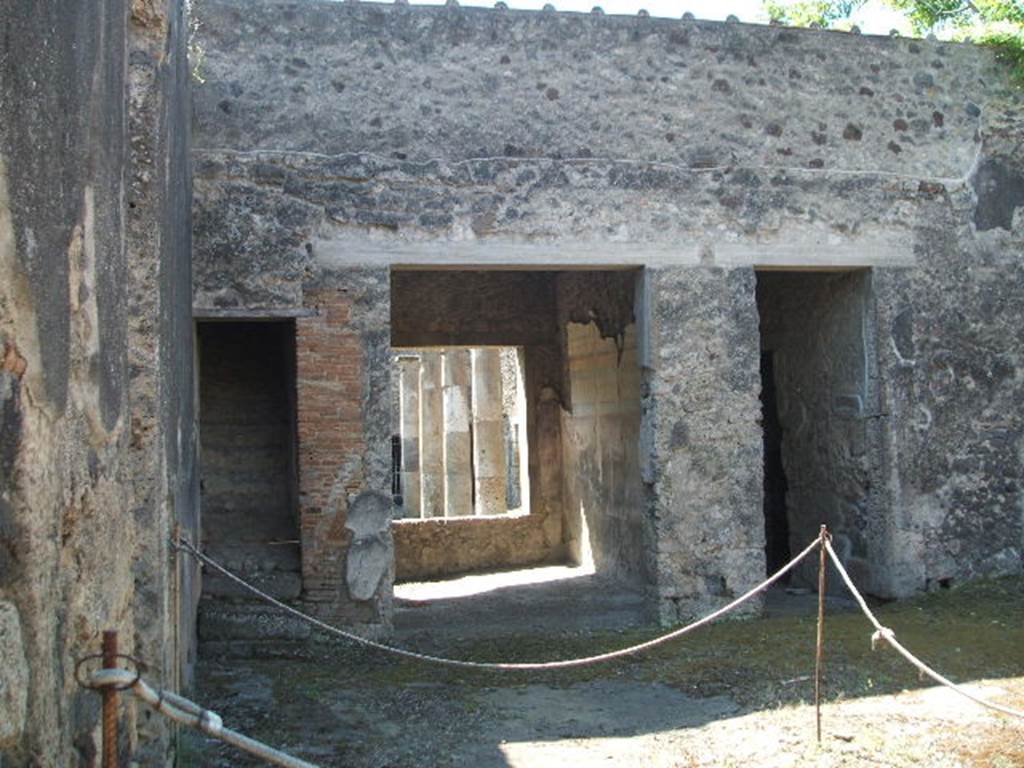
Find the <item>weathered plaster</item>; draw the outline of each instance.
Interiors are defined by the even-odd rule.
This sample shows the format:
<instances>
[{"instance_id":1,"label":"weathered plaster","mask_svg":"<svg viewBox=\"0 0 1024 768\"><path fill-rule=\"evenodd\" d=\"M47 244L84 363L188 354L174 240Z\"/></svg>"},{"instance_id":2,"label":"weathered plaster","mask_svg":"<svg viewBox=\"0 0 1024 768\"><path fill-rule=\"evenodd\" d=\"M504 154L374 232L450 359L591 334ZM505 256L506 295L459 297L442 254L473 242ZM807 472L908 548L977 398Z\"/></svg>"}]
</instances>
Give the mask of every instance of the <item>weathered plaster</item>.
<instances>
[{"instance_id":1,"label":"weathered plaster","mask_svg":"<svg viewBox=\"0 0 1024 768\"><path fill-rule=\"evenodd\" d=\"M188 136L182 5L171 0L149 4L162 20L155 28L135 15L129 2L115 1L74 9L53 2L15 2L4 8L5 34L0 46L0 402L0 601L5 606L3 655L24 687L24 701L0 696L0 719L7 728L0 749L4 764L94 765L98 750L98 701L71 679L75 660L98 650L102 630L118 629L123 651L140 655L165 683L176 684L188 632L177 633L174 578L167 547L173 520L196 510L188 489L188 449L191 439L191 361ZM157 719L148 721L126 705L121 718L125 752L158 766L170 757L169 729ZM148 71L145 83L133 76Z\"/></svg>"}]
</instances>

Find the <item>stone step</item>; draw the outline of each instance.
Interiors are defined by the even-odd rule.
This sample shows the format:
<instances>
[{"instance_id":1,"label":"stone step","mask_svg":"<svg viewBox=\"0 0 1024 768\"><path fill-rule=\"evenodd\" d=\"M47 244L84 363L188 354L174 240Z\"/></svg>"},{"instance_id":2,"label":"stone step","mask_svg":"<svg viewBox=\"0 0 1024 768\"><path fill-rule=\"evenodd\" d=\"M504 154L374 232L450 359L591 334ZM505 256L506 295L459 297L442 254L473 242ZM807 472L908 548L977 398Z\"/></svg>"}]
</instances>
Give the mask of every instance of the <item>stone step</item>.
<instances>
[{"instance_id":1,"label":"stone step","mask_svg":"<svg viewBox=\"0 0 1024 768\"><path fill-rule=\"evenodd\" d=\"M258 574L245 576L246 581L274 598L284 601L297 599L301 594L301 575L296 571L265 571ZM212 570L204 572L202 590L205 598L252 599L252 593L232 580Z\"/></svg>"},{"instance_id":2,"label":"stone step","mask_svg":"<svg viewBox=\"0 0 1024 768\"><path fill-rule=\"evenodd\" d=\"M210 557L257 588L280 600L293 600L300 596L302 587L300 554L297 544L270 545L265 542L235 542L230 544L213 545L206 547ZM251 593L243 587L213 568L205 568L202 592L205 598L235 598L252 599Z\"/></svg>"},{"instance_id":3,"label":"stone step","mask_svg":"<svg viewBox=\"0 0 1024 768\"><path fill-rule=\"evenodd\" d=\"M291 492L291 485L286 474L274 472L274 468L249 465L249 469L244 472L237 472L230 475L210 473L204 475L202 492L204 497L231 496L254 499L257 506L266 505L268 495L273 499L287 501Z\"/></svg>"},{"instance_id":4,"label":"stone step","mask_svg":"<svg viewBox=\"0 0 1024 768\"><path fill-rule=\"evenodd\" d=\"M198 632L200 643L215 642L258 642L307 641L313 632L310 625L262 603L250 602L233 602L205 597L200 602L198 616Z\"/></svg>"},{"instance_id":5,"label":"stone step","mask_svg":"<svg viewBox=\"0 0 1024 768\"><path fill-rule=\"evenodd\" d=\"M265 538L243 539L239 538L226 542L204 542L204 547L212 558L226 567L244 577L248 574L258 575L266 571L284 571L299 572L301 567L301 557L298 542L273 543ZM284 535L294 534L285 530Z\"/></svg>"},{"instance_id":6,"label":"stone step","mask_svg":"<svg viewBox=\"0 0 1024 768\"><path fill-rule=\"evenodd\" d=\"M261 544L269 548L289 547L288 542L293 542L297 552L299 535L295 518L288 511L260 509L230 509L223 506L215 509L203 508L204 543L218 547L235 543L251 546Z\"/></svg>"}]
</instances>

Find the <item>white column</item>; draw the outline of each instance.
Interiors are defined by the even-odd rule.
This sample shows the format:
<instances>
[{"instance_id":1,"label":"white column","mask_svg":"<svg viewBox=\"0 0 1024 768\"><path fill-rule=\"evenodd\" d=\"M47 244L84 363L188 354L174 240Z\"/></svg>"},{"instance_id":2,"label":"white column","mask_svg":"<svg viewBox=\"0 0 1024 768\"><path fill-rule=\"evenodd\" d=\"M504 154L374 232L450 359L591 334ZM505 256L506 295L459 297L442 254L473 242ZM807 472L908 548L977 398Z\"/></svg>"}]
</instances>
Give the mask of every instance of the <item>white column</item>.
<instances>
[{"instance_id":1,"label":"white column","mask_svg":"<svg viewBox=\"0 0 1024 768\"><path fill-rule=\"evenodd\" d=\"M470 427L470 388L471 366L469 351L464 349L447 349L444 355L443 377L444 455L445 479L445 515L449 517L469 516L473 514L473 486Z\"/></svg>"},{"instance_id":2,"label":"white column","mask_svg":"<svg viewBox=\"0 0 1024 768\"><path fill-rule=\"evenodd\" d=\"M420 441L420 362L417 357L399 357L400 411L400 432L402 448L402 488L404 517L421 517L421 488L419 447Z\"/></svg>"},{"instance_id":3,"label":"white column","mask_svg":"<svg viewBox=\"0 0 1024 768\"><path fill-rule=\"evenodd\" d=\"M422 517L445 516L444 488L445 481L444 458L444 436L442 370L442 354L438 352L425 352L421 354L420 429L420 464L422 499Z\"/></svg>"},{"instance_id":4,"label":"white column","mask_svg":"<svg viewBox=\"0 0 1024 768\"><path fill-rule=\"evenodd\" d=\"M473 349L472 354L473 462L476 485L476 498L475 511L478 516L506 513L507 473L503 424L503 409L501 363L500 351L496 349Z\"/></svg>"}]
</instances>

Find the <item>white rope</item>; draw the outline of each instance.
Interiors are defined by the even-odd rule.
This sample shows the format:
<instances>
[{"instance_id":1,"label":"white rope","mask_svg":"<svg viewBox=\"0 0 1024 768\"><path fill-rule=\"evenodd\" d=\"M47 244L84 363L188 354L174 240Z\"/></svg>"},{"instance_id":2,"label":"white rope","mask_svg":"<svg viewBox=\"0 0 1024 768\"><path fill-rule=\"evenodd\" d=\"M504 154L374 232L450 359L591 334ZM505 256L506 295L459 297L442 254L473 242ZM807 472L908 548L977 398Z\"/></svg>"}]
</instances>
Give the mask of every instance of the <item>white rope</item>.
<instances>
[{"instance_id":1,"label":"white rope","mask_svg":"<svg viewBox=\"0 0 1024 768\"><path fill-rule=\"evenodd\" d=\"M318 766L287 754L224 726L221 717L215 712L204 709L194 702L171 692L154 689L129 670L107 668L95 671L90 676L90 682L94 687L129 686L129 690L150 707L173 721L195 729L282 768L318 768Z\"/></svg>"},{"instance_id":2,"label":"white rope","mask_svg":"<svg viewBox=\"0 0 1024 768\"><path fill-rule=\"evenodd\" d=\"M637 653L660 645L712 622L768 587L793 568L812 551L823 544L846 586L875 630L871 637L872 649L884 640L925 675L980 705L1004 714L1024 719L1024 712L989 701L973 694L944 677L916 657L897 641L893 630L880 623L855 585L826 537L818 537L772 576L728 604L699 620L648 641L611 652L580 658L548 662L504 663L475 662L427 655L373 641L327 624L287 605L258 589L205 555L184 538L176 546L219 572L262 599L294 616L327 632L375 649L406 657L455 667L498 670L540 670L565 668L597 663ZM125 686L150 707L172 720L195 729L273 764L287 768L319 768L314 764L291 756L224 726L218 714L172 692L154 689L130 670L103 669L91 673L90 682L94 687Z\"/></svg>"},{"instance_id":3,"label":"white rope","mask_svg":"<svg viewBox=\"0 0 1024 768\"><path fill-rule=\"evenodd\" d=\"M1010 716L1024 719L1024 711L1019 710L992 702L976 695L954 683L924 663L897 641L893 630L881 624L868 606L864 598L858 590L830 544L826 539L825 545L828 553L844 582L865 615L875 628L871 641L873 651L883 639L894 649L922 673L945 686L980 705Z\"/></svg>"},{"instance_id":4,"label":"white rope","mask_svg":"<svg viewBox=\"0 0 1024 768\"><path fill-rule=\"evenodd\" d=\"M820 536L774 574L733 601L706 616L687 625L642 643L605 653L572 659L544 662L476 662L428 655L374 641L333 626L300 611L280 601L244 580L204 554L183 537L176 546L219 572L261 599L299 619L328 633L374 649L405 657L447 666L476 669L510 671L563 669L599 663L635 654L664 644L712 622L729 612L770 586L793 568L805 557L820 545Z\"/></svg>"}]
</instances>

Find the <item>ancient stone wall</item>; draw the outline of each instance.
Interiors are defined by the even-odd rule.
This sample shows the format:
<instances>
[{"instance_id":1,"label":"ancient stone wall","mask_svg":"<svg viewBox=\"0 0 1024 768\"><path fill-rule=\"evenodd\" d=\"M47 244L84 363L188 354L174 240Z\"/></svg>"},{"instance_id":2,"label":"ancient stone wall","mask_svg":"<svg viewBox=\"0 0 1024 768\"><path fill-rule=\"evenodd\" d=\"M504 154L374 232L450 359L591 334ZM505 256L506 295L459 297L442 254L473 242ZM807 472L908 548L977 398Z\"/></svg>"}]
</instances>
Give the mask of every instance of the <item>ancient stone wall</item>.
<instances>
[{"instance_id":1,"label":"ancient stone wall","mask_svg":"<svg viewBox=\"0 0 1024 768\"><path fill-rule=\"evenodd\" d=\"M644 371L639 456L656 563L649 581L665 620L720 602L752 585L764 571L755 266L871 268L869 353L877 355L879 411L866 427L877 432L878 509L884 513L867 584L879 594L900 595L942 580L1020 569L1022 545L1019 311L1024 192L1020 97L991 53L973 45L688 20L360 3L207 0L202 42L207 51L206 84L196 91L196 298L201 307L299 307L310 277L355 266L645 267L637 314L637 358ZM565 392L556 376L537 407L560 408ZM561 365L557 349L534 347L547 365ZM561 464L541 459L538 470L560 476Z\"/></svg>"},{"instance_id":2,"label":"ancient stone wall","mask_svg":"<svg viewBox=\"0 0 1024 768\"><path fill-rule=\"evenodd\" d=\"M396 578L403 581L423 580L482 570L521 567L562 561L561 526L545 526L543 519L533 515L514 515L506 517L495 516L402 521L394 526Z\"/></svg>"},{"instance_id":3,"label":"ancient stone wall","mask_svg":"<svg viewBox=\"0 0 1024 768\"><path fill-rule=\"evenodd\" d=\"M103 629L119 629L122 650L143 657L159 680L173 685L186 680L192 622L178 623L177 607L188 598L167 547L175 520L187 527L197 519L192 398L188 89L183 9L178 2L112 2L101 4L16 1L5 5L0 55L0 465L0 760L6 765L96 765L99 746L99 700L72 680L75 659L98 650ZM126 706L122 709L123 755L134 752L144 764L164 765L170 755L167 726Z\"/></svg>"},{"instance_id":4,"label":"ancient stone wall","mask_svg":"<svg viewBox=\"0 0 1024 768\"><path fill-rule=\"evenodd\" d=\"M126 235L129 397L131 409L135 525L140 532L134 563L137 650L154 668L165 670L163 679L187 690L191 687L196 659L196 613L201 587L199 563L169 549L169 542L176 533L199 541L199 471L192 305L192 212L191 99L192 71L187 53L189 25L183 0L131 0L128 31L128 88L129 184L125 207ZM168 725L150 714L145 716L140 762L160 760ZM173 562L170 572L158 564Z\"/></svg>"},{"instance_id":5,"label":"ancient stone wall","mask_svg":"<svg viewBox=\"0 0 1024 768\"><path fill-rule=\"evenodd\" d=\"M903 595L914 589L948 586L976 576L1019 572L1024 544L1024 489L1021 484L1024 435L1024 396L1019 379L1024 360L1020 342L1024 321L1022 245L1022 209L1018 207L1012 232L1001 229L977 232L970 251L963 252L964 241L950 238L950 231L967 232L978 211L972 196L952 195L923 218L918 244L922 267L916 271L880 270L873 275L877 313L882 412L889 415L883 434L891 481L884 489L889 498L887 550L889 584L883 594ZM1000 142L1000 149L1009 153L999 160L1024 167L1024 153Z\"/></svg>"},{"instance_id":6,"label":"ancient stone wall","mask_svg":"<svg viewBox=\"0 0 1024 768\"><path fill-rule=\"evenodd\" d=\"M454 346L523 346L548 345L555 343L556 313L555 274L550 272L518 271L478 271L396 270L392 276L393 302L390 321L392 345L397 347Z\"/></svg>"},{"instance_id":7,"label":"ancient stone wall","mask_svg":"<svg viewBox=\"0 0 1024 768\"><path fill-rule=\"evenodd\" d=\"M973 171L984 104L1006 88L990 55L972 46L741 25L634 18L367 4L355 7L309 1L294 5L215 0L206 8L207 83L196 91L200 252L196 269L202 300L241 303L288 301L311 258L353 260L388 254L388 261L533 261L610 260L683 262L752 260L743 237L769 241L757 259L913 263L908 240L909 211L935 184L964 179Z\"/></svg>"},{"instance_id":8,"label":"ancient stone wall","mask_svg":"<svg viewBox=\"0 0 1024 768\"><path fill-rule=\"evenodd\" d=\"M739 594L764 577L764 531L761 506L762 450L760 429L758 320L754 292L754 273L750 268L694 270L665 267L652 274L649 289L652 375L642 399L641 475L651 490L656 547L656 586L662 618L668 620L694 609L697 613Z\"/></svg>"}]
</instances>

